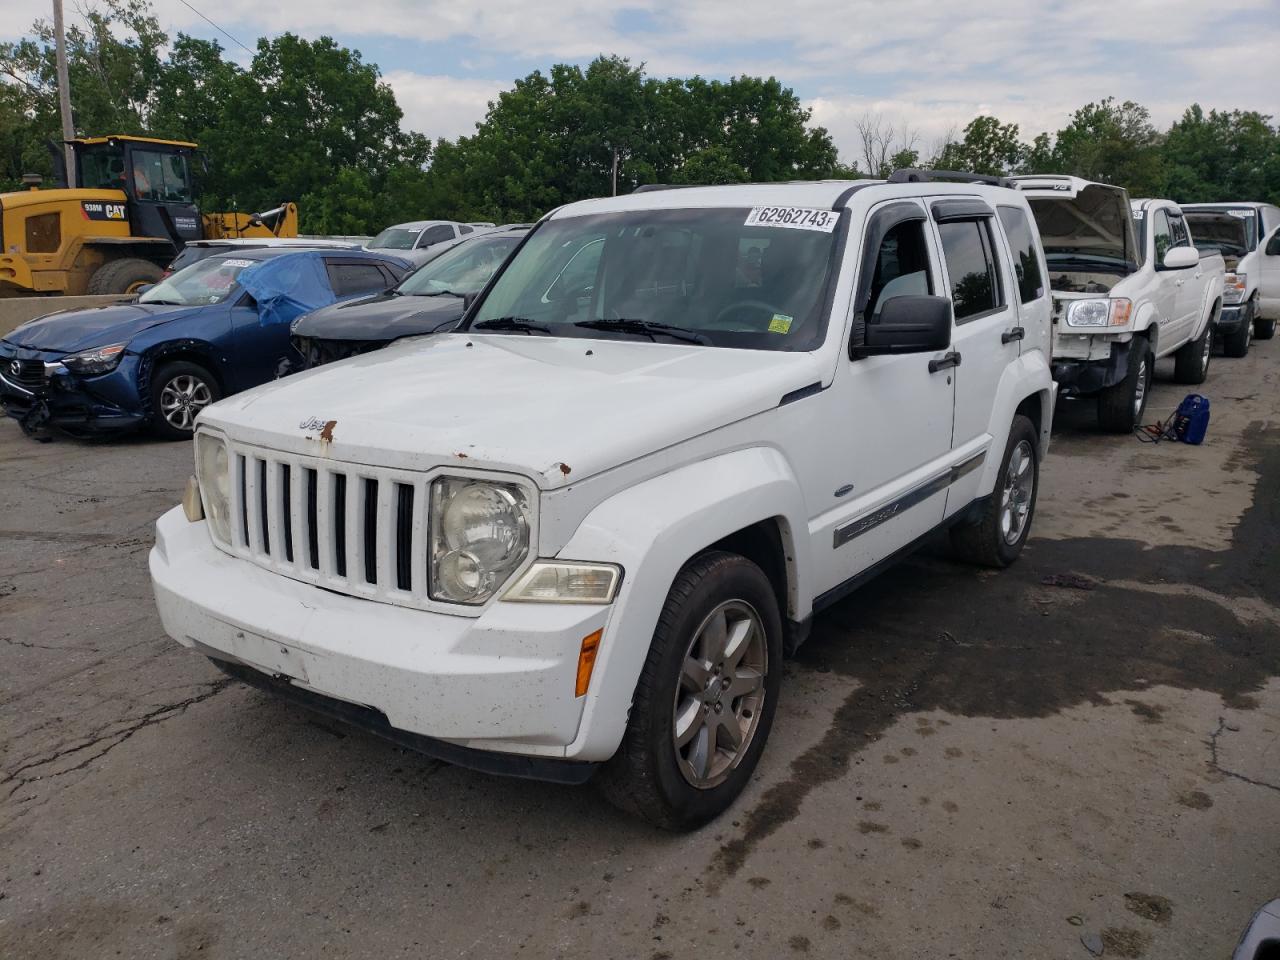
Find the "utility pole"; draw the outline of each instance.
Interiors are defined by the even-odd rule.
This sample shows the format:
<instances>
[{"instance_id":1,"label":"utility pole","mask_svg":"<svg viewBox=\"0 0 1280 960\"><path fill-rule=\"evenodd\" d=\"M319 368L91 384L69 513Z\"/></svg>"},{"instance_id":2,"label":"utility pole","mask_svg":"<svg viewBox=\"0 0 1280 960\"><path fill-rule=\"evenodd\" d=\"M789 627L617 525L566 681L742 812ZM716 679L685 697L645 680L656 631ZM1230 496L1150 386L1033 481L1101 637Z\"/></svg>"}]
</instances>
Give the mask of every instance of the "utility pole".
<instances>
[{"instance_id":1,"label":"utility pole","mask_svg":"<svg viewBox=\"0 0 1280 960\"><path fill-rule=\"evenodd\" d=\"M612 173L611 177L612 183L612 195L617 197L617 183L619 160L619 151L617 147L612 147Z\"/></svg>"},{"instance_id":2,"label":"utility pole","mask_svg":"<svg viewBox=\"0 0 1280 960\"><path fill-rule=\"evenodd\" d=\"M75 135L72 114L68 68L66 50L62 0L52 0L56 43L56 65L59 101L63 137L64 141L73 139ZM64 142L64 161L66 169L66 186L76 187L76 175L73 148Z\"/></svg>"}]
</instances>

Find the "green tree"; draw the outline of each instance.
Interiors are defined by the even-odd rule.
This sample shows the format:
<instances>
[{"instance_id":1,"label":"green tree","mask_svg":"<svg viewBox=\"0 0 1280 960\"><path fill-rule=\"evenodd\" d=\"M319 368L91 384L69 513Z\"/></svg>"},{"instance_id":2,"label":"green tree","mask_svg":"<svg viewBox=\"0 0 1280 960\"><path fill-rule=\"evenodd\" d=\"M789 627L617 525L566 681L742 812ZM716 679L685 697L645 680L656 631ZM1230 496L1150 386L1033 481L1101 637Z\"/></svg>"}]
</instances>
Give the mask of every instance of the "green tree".
<instances>
[{"instance_id":1,"label":"green tree","mask_svg":"<svg viewBox=\"0 0 1280 960\"><path fill-rule=\"evenodd\" d=\"M1090 103L1075 111L1069 124L1058 132L1053 150L1053 165L1060 171L1088 179L1126 187L1132 196L1162 196L1165 186L1164 164L1160 152L1160 135L1152 124L1147 109L1131 101L1117 102L1111 97L1096 103Z\"/></svg>"},{"instance_id":2,"label":"green tree","mask_svg":"<svg viewBox=\"0 0 1280 960\"><path fill-rule=\"evenodd\" d=\"M1168 180L1168 193L1175 199L1185 202L1202 202L1227 199L1249 199L1280 200L1280 135L1269 117L1252 111L1205 111L1195 103L1170 127L1161 149Z\"/></svg>"}]
</instances>

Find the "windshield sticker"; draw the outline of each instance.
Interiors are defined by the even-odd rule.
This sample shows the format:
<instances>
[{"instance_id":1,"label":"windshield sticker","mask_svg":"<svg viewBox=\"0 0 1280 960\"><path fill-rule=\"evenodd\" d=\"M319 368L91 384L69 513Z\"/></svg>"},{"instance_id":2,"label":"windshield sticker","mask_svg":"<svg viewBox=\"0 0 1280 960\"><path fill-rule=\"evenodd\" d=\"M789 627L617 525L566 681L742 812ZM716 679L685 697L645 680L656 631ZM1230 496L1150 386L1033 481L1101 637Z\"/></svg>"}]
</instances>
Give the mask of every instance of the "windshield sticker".
<instances>
[{"instance_id":1,"label":"windshield sticker","mask_svg":"<svg viewBox=\"0 0 1280 960\"><path fill-rule=\"evenodd\" d=\"M784 334L789 332L793 321L793 317L779 313L775 313L772 317L768 326L769 333Z\"/></svg>"},{"instance_id":2,"label":"windshield sticker","mask_svg":"<svg viewBox=\"0 0 1280 960\"><path fill-rule=\"evenodd\" d=\"M803 229L829 233L833 231L839 217L838 212L816 208L793 207L754 207L749 213L745 221L744 226L765 226L795 229Z\"/></svg>"},{"instance_id":3,"label":"windshield sticker","mask_svg":"<svg viewBox=\"0 0 1280 960\"><path fill-rule=\"evenodd\" d=\"M1239 209L1233 209L1228 211L1227 211L1231 216L1243 219L1251 218L1255 216L1255 212L1253 210Z\"/></svg>"},{"instance_id":4,"label":"windshield sticker","mask_svg":"<svg viewBox=\"0 0 1280 960\"><path fill-rule=\"evenodd\" d=\"M1141 209L1133 211L1133 218L1140 221L1144 218L1145 212Z\"/></svg>"},{"instance_id":5,"label":"windshield sticker","mask_svg":"<svg viewBox=\"0 0 1280 960\"><path fill-rule=\"evenodd\" d=\"M246 268L254 265L255 261L246 259L226 259L222 261L223 266L228 266L242 268Z\"/></svg>"}]
</instances>

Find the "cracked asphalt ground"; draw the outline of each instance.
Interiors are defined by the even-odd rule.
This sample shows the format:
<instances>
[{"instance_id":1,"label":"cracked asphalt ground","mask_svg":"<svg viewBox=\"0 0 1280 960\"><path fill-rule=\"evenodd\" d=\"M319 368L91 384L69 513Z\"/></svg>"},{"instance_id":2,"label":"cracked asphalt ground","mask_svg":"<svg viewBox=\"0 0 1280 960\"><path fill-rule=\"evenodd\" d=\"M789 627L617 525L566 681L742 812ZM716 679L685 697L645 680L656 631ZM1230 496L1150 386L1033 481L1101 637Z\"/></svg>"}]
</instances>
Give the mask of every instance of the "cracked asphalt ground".
<instances>
[{"instance_id":1,"label":"cracked asphalt ground","mask_svg":"<svg viewBox=\"0 0 1280 960\"><path fill-rule=\"evenodd\" d=\"M0 954L7 958L478 957L682 958L713 953L746 957L1090 957L1086 942L1111 957L1226 958L1254 909L1280 892L1280 339L1237 361L1215 357L1206 387L1214 415L1205 446L1147 445L1095 432L1090 408L1062 405L1032 541L1019 564L1001 574L953 565L938 548L916 556L825 615L787 674L779 715L757 780L729 815L692 836L662 835L605 807L592 791L486 777L418 757L365 735L333 727L235 683L161 635L144 566L154 518L176 501L191 464L188 444L32 442L0 422ZM1166 414L1187 390L1165 381L1153 393L1151 417Z\"/></svg>"}]
</instances>

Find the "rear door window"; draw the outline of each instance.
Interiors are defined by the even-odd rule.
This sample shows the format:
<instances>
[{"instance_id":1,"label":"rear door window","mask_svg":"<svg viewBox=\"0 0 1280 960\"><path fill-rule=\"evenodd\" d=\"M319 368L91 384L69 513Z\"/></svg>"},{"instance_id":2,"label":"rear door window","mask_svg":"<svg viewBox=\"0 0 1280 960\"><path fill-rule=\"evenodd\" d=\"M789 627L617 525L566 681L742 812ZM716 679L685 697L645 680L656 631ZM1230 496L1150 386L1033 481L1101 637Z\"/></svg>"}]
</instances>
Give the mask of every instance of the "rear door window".
<instances>
[{"instance_id":1,"label":"rear door window","mask_svg":"<svg viewBox=\"0 0 1280 960\"><path fill-rule=\"evenodd\" d=\"M985 219L947 222L941 223L938 227L948 274L956 322L961 323L997 309L1004 305L998 277L998 271L989 224Z\"/></svg>"},{"instance_id":2,"label":"rear door window","mask_svg":"<svg viewBox=\"0 0 1280 960\"><path fill-rule=\"evenodd\" d=\"M342 262L328 261L326 267L331 286L335 295L340 298L357 294L381 291L389 285L378 265L374 263Z\"/></svg>"},{"instance_id":3,"label":"rear door window","mask_svg":"<svg viewBox=\"0 0 1280 960\"><path fill-rule=\"evenodd\" d=\"M1043 297L1045 291L1035 239L1027 217L1022 209L1016 207L1000 206L998 213L1013 254L1013 264L1018 287L1020 303L1027 303Z\"/></svg>"}]
</instances>

